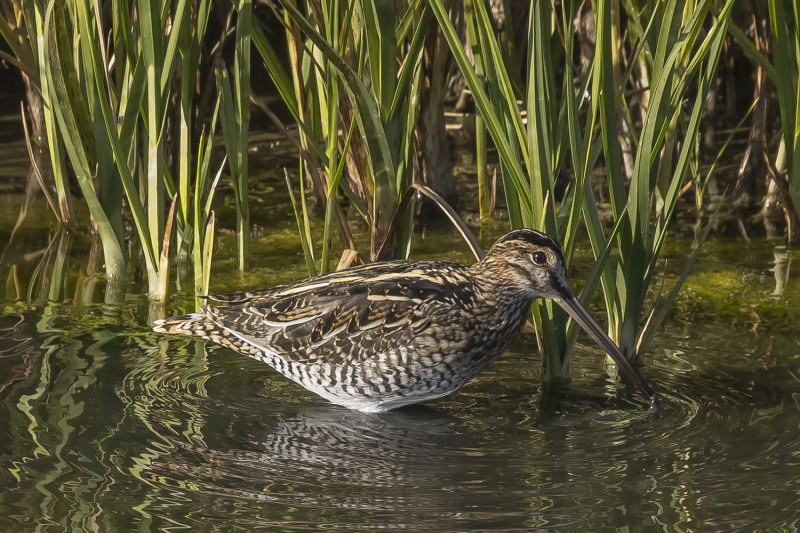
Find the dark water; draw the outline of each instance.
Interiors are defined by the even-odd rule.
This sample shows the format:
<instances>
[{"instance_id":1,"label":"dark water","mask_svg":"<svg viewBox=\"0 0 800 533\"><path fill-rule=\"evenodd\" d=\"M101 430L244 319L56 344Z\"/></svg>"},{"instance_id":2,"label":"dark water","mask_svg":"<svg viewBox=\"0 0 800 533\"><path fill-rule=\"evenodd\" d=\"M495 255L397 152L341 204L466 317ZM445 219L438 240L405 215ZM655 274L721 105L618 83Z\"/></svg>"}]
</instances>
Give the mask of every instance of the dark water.
<instances>
[{"instance_id":1,"label":"dark water","mask_svg":"<svg viewBox=\"0 0 800 533\"><path fill-rule=\"evenodd\" d=\"M246 531L250 530L441 531L798 531L800 516L800 285L790 267L794 255L767 242L711 241L672 317L647 353L644 374L661 396L661 411L653 416L608 371L598 350L582 345L573 360L573 380L566 391L543 390L534 337L529 332L501 359L461 391L421 407L371 416L332 406L255 361L198 341L154 335L146 325L153 311L142 298L112 291L88 272L89 243L83 238L53 236L46 208L34 208L12 239L10 229L16 221L26 165L17 145L18 173L1 180L0 227L2 290L0 322L0 531ZM255 268L245 275L231 274L233 239L221 237L214 269L218 291L273 284L302 276L302 261L286 207L271 199L254 211L254 222L270 228L253 242ZM431 234L415 243L417 256L455 258L456 237ZM280 197L268 184L260 184L259 198ZM679 258L689 244L680 244L667 252ZM173 301L172 309L188 305L185 293Z\"/></svg>"},{"instance_id":2,"label":"dark water","mask_svg":"<svg viewBox=\"0 0 800 533\"><path fill-rule=\"evenodd\" d=\"M542 391L533 338L526 333L516 347L461 392L424 406L381 415L358 414L324 402L260 364L223 349L189 339L167 339L147 332L135 306L79 306L44 304L4 314L0 320L0 443L0 531L128 530L231 531L273 526L280 530L474 530L513 531L543 529L728 531L732 529L794 531L800 524L800 334L755 336L716 326L671 327L658 340L643 371L662 397L660 414L648 414L619 383L609 378L597 351L583 347L576 356L570 390L561 394Z\"/></svg>"}]
</instances>

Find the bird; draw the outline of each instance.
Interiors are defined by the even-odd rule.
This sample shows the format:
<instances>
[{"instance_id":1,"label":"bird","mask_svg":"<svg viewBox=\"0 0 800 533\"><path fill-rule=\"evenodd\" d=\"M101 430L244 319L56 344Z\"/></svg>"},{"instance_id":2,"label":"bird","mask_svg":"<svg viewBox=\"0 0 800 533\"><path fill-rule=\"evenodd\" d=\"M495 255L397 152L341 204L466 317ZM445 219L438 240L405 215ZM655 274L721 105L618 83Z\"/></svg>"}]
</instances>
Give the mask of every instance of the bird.
<instances>
[{"instance_id":1,"label":"bird","mask_svg":"<svg viewBox=\"0 0 800 533\"><path fill-rule=\"evenodd\" d=\"M207 297L214 305L201 305L199 312L154 321L155 332L196 337L222 345L266 364L284 376L333 403L363 412L378 413L445 396L462 387L500 356L522 330L534 301L540 298L556 301L612 358L625 375L654 405L656 396L648 383L578 300L568 280L564 254L556 239L534 229L516 229L499 238L482 259L470 265L441 261L385 261L358 266L267 289Z\"/></svg>"}]
</instances>

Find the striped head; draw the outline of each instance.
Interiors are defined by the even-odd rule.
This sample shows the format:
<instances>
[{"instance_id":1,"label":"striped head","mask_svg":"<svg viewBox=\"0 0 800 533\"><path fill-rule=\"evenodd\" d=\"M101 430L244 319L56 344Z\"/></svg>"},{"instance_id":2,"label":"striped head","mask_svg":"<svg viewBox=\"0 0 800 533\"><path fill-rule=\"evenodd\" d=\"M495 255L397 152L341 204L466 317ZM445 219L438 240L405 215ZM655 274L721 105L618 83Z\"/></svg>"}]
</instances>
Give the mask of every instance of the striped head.
<instances>
[{"instance_id":1,"label":"striped head","mask_svg":"<svg viewBox=\"0 0 800 533\"><path fill-rule=\"evenodd\" d=\"M504 281L518 288L531 299L540 298L554 299L565 298L572 296L572 290L568 281L564 256L561 248L555 239L543 233L530 229L519 229L511 232L500 238L488 252L484 261L487 267L502 274Z\"/></svg>"}]
</instances>

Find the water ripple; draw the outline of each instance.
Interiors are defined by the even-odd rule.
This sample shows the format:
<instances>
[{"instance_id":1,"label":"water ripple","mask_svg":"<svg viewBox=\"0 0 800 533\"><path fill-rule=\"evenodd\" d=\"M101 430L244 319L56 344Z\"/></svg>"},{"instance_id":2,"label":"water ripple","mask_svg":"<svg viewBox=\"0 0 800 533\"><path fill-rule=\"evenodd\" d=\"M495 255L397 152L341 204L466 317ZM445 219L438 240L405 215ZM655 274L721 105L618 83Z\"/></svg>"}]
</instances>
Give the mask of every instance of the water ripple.
<instances>
[{"instance_id":1,"label":"water ripple","mask_svg":"<svg viewBox=\"0 0 800 533\"><path fill-rule=\"evenodd\" d=\"M0 435L0 528L6 530L179 529L198 531L261 527L352 530L425 530L647 529L722 530L738 529L790 530L797 525L797 495L800 491L800 363L792 336L745 342L726 331L705 331L695 337L662 335L642 370L661 397L661 411L652 415L637 395L607 371L598 352L581 347L573 362L573 380L564 391L542 387L538 358L524 342L463 390L429 405L376 416L352 412L324 402L263 366L218 347L187 339L167 339L121 323L136 314L128 308L100 307L86 311L53 306L0 317L0 421L12 430Z\"/></svg>"}]
</instances>

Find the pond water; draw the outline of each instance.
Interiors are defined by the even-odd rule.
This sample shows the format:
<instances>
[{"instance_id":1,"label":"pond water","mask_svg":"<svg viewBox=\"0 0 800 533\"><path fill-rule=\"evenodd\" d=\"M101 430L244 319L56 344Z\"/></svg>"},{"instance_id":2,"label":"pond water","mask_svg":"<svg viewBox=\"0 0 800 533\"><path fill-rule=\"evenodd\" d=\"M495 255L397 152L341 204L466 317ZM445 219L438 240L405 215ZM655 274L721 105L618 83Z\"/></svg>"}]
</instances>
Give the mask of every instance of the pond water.
<instances>
[{"instance_id":1,"label":"pond water","mask_svg":"<svg viewBox=\"0 0 800 533\"><path fill-rule=\"evenodd\" d=\"M20 201L20 176L6 176L0 216L4 296L0 301L0 493L0 531L232 531L271 528L276 530L499 531L560 530L797 531L800 527L800 343L797 275L786 269L795 253L769 242L711 241L673 315L647 352L643 374L661 396L661 410L653 415L617 380L585 336L573 360L572 381L566 390L552 392L542 386L540 360L532 333L525 332L511 350L469 385L452 395L421 406L380 415L360 414L329 404L257 362L201 341L155 335L147 325L153 311L132 285L126 295L107 290L101 280L85 272L89 245L82 237L52 237L46 210L35 211L10 240ZM255 222L269 228L254 242L255 268L244 276L231 271L233 241L221 238L215 281L218 290L271 285L303 276L299 246L292 244L292 223L277 200L259 207ZM467 258L450 232L431 232L417 242L416 257ZM189 305L186 293L173 298L171 312ZM45 270L64 272L54 283L43 283ZM670 253L679 258L689 243L679 241ZM283 197L265 182L260 193ZM502 229L487 229L486 244Z\"/></svg>"},{"instance_id":2,"label":"pond water","mask_svg":"<svg viewBox=\"0 0 800 533\"><path fill-rule=\"evenodd\" d=\"M326 530L513 531L542 529L730 531L739 528L790 532L798 527L800 482L800 349L796 335L754 335L714 325L671 326L651 349L643 372L661 395L661 411L654 416L633 401L623 386L609 378L598 351L582 347L576 356L570 390L557 396L543 392L534 338L526 333L511 351L460 392L427 405L379 415L361 414L328 404L260 364L225 349L189 339L168 339L148 333L135 306L42 304L0 318L0 422L6 429L0 437L0 527L3 531L146 530L230 531L272 526L282 530Z\"/></svg>"}]
</instances>

